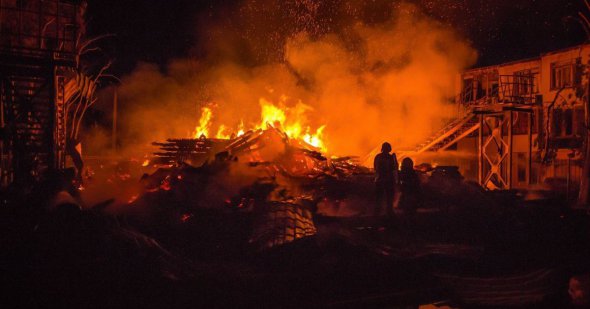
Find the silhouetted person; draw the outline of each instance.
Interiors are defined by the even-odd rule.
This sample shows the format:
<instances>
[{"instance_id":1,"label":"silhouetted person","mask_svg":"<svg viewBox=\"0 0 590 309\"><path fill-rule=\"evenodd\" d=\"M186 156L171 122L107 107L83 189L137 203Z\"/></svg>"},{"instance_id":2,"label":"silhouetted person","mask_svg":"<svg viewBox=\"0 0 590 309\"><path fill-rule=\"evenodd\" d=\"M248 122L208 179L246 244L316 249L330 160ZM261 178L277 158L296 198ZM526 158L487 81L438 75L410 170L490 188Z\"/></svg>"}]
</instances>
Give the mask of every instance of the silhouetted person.
<instances>
[{"instance_id":1,"label":"silhouetted person","mask_svg":"<svg viewBox=\"0 0 590 309\"><path fill-rule=\"evenodd\" d=\"M409 221L413 220L416 209L421 204L421 186L419 177L414 168L414 162L409 158L404 158L401 164L401 168L399 176L399 180L401 191L401 197L399 202L399 206L404 212L404 214Z\"/></svg>"},{"instance_id":2,"label":"silhouetted person","mask_svg":"<svg viewBox=\"0 0 590 309\"><path fill-rule=\"evenodd\" d=\"M395 187L398 176L398 162L395 154L390 154L392 149L389 143L386 142L382 144L381 152L374 158L374 168L376 176L375 182L376 184L376 205L374 211L374 216L378 216L382 213L383 202L385 201L386 212L389 216L393 216L393 206Z\"/></svg>"}]
</instances>

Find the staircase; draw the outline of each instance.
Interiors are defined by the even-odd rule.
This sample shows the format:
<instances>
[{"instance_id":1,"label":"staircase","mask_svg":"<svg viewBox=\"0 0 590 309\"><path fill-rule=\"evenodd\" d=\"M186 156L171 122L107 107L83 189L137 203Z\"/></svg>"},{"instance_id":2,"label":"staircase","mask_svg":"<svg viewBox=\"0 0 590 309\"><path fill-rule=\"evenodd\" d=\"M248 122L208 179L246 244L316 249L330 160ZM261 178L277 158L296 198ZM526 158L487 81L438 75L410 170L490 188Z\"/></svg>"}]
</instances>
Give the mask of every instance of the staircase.
<instances>
[{"instance_id":1,"label":"staircase","mask_svg":"<svg viewBox=\"0 0 590 309\"><path fill-rule=\"evenodd\" d=\"M435 152L444 150L448 148L458 141L468 136L472 133L479 129L480 125L478 118L471 110L463 117L457 117L452 120L440 130L427 139L422 143L418 145L413 149L405 150L396 150L395 152L399 163L403 158L413 156L427 151L431 151ZM374 157L380 152L380 146L379 146L365 156L361 162L365 166L372 166Z\"/></svg>"},{"instance_id":2,"label":"staircase","mask_svg":"<svg viewBox=\"0 0 590 309\"><path fill-rule=\"evenodd\" d=\"M54 165L54 155L53 151L54 133L54 86L51 78L12 76L4 80L4 114L8 132L8 141L9 155L13 162L12 167L15 177L20 178L37 177L43 171Z\"/></svg>"},{"instance_id":3,"label":"staircase","mask_svg":"<svg viewBox=\"0 0 590 309\"><path fill-rule=\"evenodd\" d=\"M399 159L401 159L408 156L415 155L428 151L433 151L433 152L445 150L458 141L466 137L470 134L479 129L480 125L478 119L474 113L470 112L465 116L454 119L444 127L422 143L416 146L415 150L397 152Z\"/></svg>"}]
</instances>

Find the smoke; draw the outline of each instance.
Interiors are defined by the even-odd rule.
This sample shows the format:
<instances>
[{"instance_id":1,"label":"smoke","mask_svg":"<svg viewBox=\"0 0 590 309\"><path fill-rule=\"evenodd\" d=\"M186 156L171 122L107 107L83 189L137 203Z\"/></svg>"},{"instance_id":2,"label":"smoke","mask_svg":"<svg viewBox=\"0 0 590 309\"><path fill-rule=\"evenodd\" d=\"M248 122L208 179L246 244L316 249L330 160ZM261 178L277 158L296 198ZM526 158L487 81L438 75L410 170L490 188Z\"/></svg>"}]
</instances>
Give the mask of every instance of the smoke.
<instances>
[{"instance_id":1,"label":"smoke","mask_svg":"<svg viewBox=\"0 0 590 309\"><path fill-rule=\"evenodd\" d=\"M386 1L350 1L343 4L338 1L268 1L249 1L198 20L201 39L193 52L199 56L173 60L164 70L153 64L141 63L131 75L124 78L119 90L123 144L135 147L171 137L190 137L198 122L201 107L207 105L213 109L212 129L214 133L221 124L236 129L242 120L247 129L260 121L260 98L294 108L302 103L310 107L305 114L305 123L315 129L325 124L324 138L330 153L338 155L364 155L387 140L397 149L413 146L426 138L446 120L454 115L455 109L449 102L454 96L456 75L475 62L477 55L468 43L451 28L425 15L415 6L408 3L393 5Z\"/></svg>"}]
</instances>

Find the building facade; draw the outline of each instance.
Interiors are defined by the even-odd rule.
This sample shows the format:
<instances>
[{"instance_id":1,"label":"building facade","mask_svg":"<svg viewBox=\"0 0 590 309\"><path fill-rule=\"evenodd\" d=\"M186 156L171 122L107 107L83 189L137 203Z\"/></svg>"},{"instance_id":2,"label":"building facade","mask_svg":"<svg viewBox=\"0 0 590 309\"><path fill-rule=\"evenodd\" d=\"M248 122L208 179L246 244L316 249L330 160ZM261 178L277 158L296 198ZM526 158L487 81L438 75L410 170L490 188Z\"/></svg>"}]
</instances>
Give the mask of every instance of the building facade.
<instances>
[{"instance_id":1,"label":"building facade","mask_svg":"<svg viewBox=\"0 0 590 309\"><path fill-rule=\"evenodd\" d=\"M0 188L12 184L26 184L39 179L41 175L49 170L64 168L66 151L66 114L67 110L65 97L66 85L77 63L77 46L82 18L78 1L56 0L0 0L0 167Z\"/></svg>"},{"instance_id":2,"label":"building facade","mask_svg":"<svg viewBox=\"0 0 590 309\"><path fill-rule=\"evenodd\" d=\"M434 162L440 165L457 165L468 180L473 180L490 189L505 189L545 187L564 192L569 196L575 196L581 180L584 161L583 151L588 123L588 66L590 62L590 43L541 55L535 58L468 70L457 76L456 103L461 111L460 116L426 142L407 154L419 162Z\"/></svg>"}]
</instances>

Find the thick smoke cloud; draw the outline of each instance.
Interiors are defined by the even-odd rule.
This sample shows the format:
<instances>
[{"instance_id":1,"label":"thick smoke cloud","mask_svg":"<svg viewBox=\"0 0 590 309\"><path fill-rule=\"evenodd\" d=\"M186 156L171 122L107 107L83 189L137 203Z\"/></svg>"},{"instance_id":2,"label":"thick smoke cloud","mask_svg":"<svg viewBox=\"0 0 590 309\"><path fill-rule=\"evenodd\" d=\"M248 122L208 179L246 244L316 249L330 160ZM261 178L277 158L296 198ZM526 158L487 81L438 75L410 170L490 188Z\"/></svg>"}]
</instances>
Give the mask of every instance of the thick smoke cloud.
<instances>
[{"instance_id":1,"label":"thick smoke cloud","mask_svg":"<svg viewBox=\"0 0 590 309\"><path fill-rule=\"evenodd\" d=\"M247 128L260 121L260 98L293 107L301 102L311 107L305 117L308 125L315 129L325 124L324 136L330 153L340 155L364 155L387 139L398 149L412 146L424 139L454 113L456 109L448 102L454 97L456 74L476 61L476 52L452 29L424 15L411 4L393 5L383 2L378 5L371 1L323 2L299 1L247 1L237 7L217 12L210 17L197 19L202 38L195 48L194 57L174 60L164 71L152 64L142 64L130 75L124 78L119 94L122 108L123 140L125 145L144 145L170 137L189 137L197 124L201 107L207 105L213 108L212 132L221 124L235 129L242 119Z\"/></svg>"}]
</instances>

